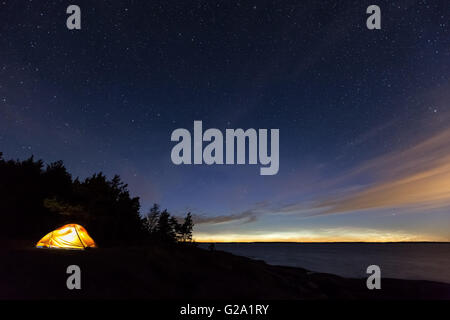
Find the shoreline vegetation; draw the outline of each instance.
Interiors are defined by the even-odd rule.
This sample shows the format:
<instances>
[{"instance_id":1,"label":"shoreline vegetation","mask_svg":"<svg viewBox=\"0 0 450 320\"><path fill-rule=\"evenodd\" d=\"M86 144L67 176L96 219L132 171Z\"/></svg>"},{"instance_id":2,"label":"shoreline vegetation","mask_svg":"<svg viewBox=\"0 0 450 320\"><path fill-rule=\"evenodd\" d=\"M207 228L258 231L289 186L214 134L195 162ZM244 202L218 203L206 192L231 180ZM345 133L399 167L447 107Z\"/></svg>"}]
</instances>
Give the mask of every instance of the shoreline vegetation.
<instances>
[{"instance_id":1,"label":"shoreline vegetation","mask_svg":"<svg viewBox=\"0 0 450 320\"><path fill-rule=\"evenodd\" d=\"M351 279L329 274L313 272L302 268L270 265L262 261L234 255L211 247L207 250L198 248L192 237L194 222L190 212L183 218L175 217L155 204L143 218L140 214L139 198L131 198L125 183L116 175L110 181L100 172L82 180L72 178L61 161L44 166L43 160L4 160L0 152L0 222L2 226L0 256L0 273L4 275L0 279L0 299L145 299L272 299L281 300L304 299L450 299L450 284L417 280L383 279L383 290L367 290L366 279ZM39 239L52 230L67 223L76 223L84 226L100 248L86 250L42 249L34 247ZM82 273L82 290L68 290L66 286L66 268L70 265L78 265Z\"/></svg>"},{"instance_id":2,"label":"shoreline vegetation","mask_svg":"<svg viewBox=\"0 0 450 320\"><path fill-rule=\"evenodd\" d=\"M112 179L108 179L102 172L96 173L82 180L78 178L73 179L71 174L67 170L62 161L53 162L45 166L43 160L35 160L33 156L25 160L4 160L0 151L0 222L3 227L3 231L0 235L0 239L28 240L37 241L49 232L67 224L78 224L86 228L100 247L113 247L119 245L143 245L147 243L193 243L192 234L194 224L192 214L188 211L184 217L176 217L155 203L143 217L140 212L141 207L139 197L131 197L127 186L117 174Z\"/></svg>"}]
</instances>

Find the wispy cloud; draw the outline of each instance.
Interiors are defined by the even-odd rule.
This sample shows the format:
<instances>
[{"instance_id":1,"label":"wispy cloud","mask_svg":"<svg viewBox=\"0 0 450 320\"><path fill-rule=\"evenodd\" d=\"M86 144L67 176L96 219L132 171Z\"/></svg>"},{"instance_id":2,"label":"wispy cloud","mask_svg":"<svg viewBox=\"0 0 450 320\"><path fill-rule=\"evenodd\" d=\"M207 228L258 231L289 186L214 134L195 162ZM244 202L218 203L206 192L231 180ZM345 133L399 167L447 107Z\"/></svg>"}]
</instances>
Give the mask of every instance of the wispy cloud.
<instances>
[{"instance_id":1,"label":"wispy cloud","mask_svg":"<svg viewBox=\"0 0 450 320\"><path fill-rule=\"evenodd\" d=\"M359 190L335 197L331 197L318 201L315 208L326 208L322 213L326 214L378 208L401 207L424 205L428 207L442 207L450 204L450 128L436 134L422 142L407 149L390 153L366 162L339 178L345 180L364 175L372 175L373 183Z\"/></svg>"},{"instance_id":2,"label":"wispy cloud","mask_svg":"<svg viewBox=\"0 0 450 320\"><path fill-rule=\"evenodd\" d=\"M265 202L261 202L256 204L253 208L240 212L228 215L211 216L201 215L194 215L193 217L195 224L220 224L236 222L245 223L250 223L256 221L258 216L267 211L267 206L269 205Z\"/></svg>"},{"instance_id":3,"label":"wispy cloud","mask_svg":"<svg viewBox=\"0 0 450 320\"><path fill-rule=\"evenodd\" d=\"M420 208L427 210L450 206L450 129L445 129L408 148L392 152L367 161L338 176L318 182L321 186L327 186L329 193L307 201L292 201L287 204L269 204L269 202L254 207L239 213L212 217L204 216L196 216L196 223L200 224L239 223L248 223L256 221L261 215L276 214L296 214L307 216L352 212L373 209L402 208ZM353 185L352 182L357 181L362 177L370 182L364 185L357 184Z\"/></svg>"},{"instance_id":4,"label":"wispy cloud","mask_svg":"<svg viewBox=\"0 0 450 320\"><path fill-rule=\"evenodd\" d=\"M243 223L247 223L255 221L258 213L252 210L248 210L243 212L235 214L210 217L203 215L194 215L194 222L197 224L215 224L228 223L237 221L241 221Z\"/></svg>"}]
</instances>

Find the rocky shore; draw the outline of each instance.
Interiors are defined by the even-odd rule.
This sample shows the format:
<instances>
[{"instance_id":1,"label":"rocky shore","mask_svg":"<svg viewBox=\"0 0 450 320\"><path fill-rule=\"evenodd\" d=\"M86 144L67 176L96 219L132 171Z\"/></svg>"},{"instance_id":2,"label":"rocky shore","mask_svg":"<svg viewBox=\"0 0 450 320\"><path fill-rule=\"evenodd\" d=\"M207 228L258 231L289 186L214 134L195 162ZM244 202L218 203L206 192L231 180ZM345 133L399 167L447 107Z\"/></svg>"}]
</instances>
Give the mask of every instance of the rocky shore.
<instances>
[{"instance_id":1,"label":"rocky shore","mask_svg":"<svg viewBox=\"0 0 450 320\"><path fill-rule=\"evenodd\" d=\"M269 265L263 262L218 251L212 252L194 247L165 247L154 245L143 247L129 247L103 248L80 251L66 250L37 249L31 246L0 249L0 299L173 299L182 300L265 299L269 300L318 299L450 299L450 284L425 281L417 281L393 279L382 279L382 290L367 290L365 279L349 279L329 274L317 273L299 268ZM69 265L78 265L81 271L81 290L68 290L66 284L68 276L66 272Z\"/></svg>"}]
</instances>

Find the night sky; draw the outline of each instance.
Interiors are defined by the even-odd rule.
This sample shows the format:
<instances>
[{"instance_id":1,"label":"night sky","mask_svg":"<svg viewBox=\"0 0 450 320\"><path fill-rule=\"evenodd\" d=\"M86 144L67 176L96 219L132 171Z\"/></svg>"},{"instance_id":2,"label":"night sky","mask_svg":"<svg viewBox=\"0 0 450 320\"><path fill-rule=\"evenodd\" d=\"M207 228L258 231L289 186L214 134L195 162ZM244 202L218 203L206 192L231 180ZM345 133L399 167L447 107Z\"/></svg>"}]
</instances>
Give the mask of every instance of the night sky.
<instances>
[{"instance_id":1,"label":"night sky","mask_svg":"<svg viewBox=\"0 0 450 320\"><path fill-rule=\"evenodd\" d=\"M100 170L110 177L118 173L129 185L132 195L140 197L143 215L155 201L178 216L192 210L196 217L194 236L197 240L238 241L345 241L450 240L450 1L445 1L107 1L16 1L0 1L0 150L5 158L24 159L32 155L50 162L62 159L74 177L84 178ZM193 131L193 120L202 120L204 128L280 129L280 170L276 176L260 176L259 165L174 165L171 161L171 132L179 127ZM67 30L66 9L72 3L81 7L81 30ZM366 8L373 3L381 7L381 30L368 30Z\"/></svg>"}]
</instances>

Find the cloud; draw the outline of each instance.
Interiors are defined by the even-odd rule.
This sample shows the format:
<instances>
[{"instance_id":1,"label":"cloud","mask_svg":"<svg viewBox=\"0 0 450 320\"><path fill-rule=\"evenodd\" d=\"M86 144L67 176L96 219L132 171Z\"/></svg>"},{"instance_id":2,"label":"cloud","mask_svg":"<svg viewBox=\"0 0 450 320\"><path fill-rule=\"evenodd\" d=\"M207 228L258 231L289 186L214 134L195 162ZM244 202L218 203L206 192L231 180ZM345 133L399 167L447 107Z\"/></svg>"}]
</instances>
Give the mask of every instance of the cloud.
<instances>
[{"instance_id":1,"label":"cloud","mask_svg":"<svg viewBox=\"0 0 450 320\"><path fill-rule=\"evenodd\" d=\"M450 204L450 129L445 129L429 138L409 148L379 157L362 164L339 178L344 181L368 175L373 178L374 182L358 190L334 198L332 197L318 201L314 208L326 208L321 214L326 214L371 209L398 207L418 206L422 205L432 208L444 207Z\"/></svg>"},{"instance_id":2,"label":"cloud","mask_svg":"<svg viewBox=\"0 0 450 320\"><path fill-rule=\"evenodd\" d=\"M249 223L256 221L263 215L288 215L292 214L307 217L321 215L352 212L357 211L397 208L403 208L409 211L428 210L450 207L450 128L440 128L416 143L411 143L406 147L368 160L339 175L323 179L310 179L310 183L304 183L300 185L301 193L306 194L311 191L315 191L311 196L298 201L294 199L287 203L279 201L273 202L278 195L274 194L273 199L268 199L263 206L256 205L240 213L212 217L198 216L196 224L214 224L238 222ZM288 190L282 190L285 195L289 191L291 196L299 191L294 184L289 186ZM450 120L447 113L443 118Z\"/></svg>"},{"instance_id":3,"label":"cloud","mask_svg":"<svg viewBox=\"0 0 450 320\"><path fill-rule=\"evenodd\" d=\"M212 217L203 215L193 215L194 223L199 224L219 224L236 222L247 223L255 222L261 214L267 212L268 202L262 201L264 202L259 202L254 205L253 208L241 212L228 215L221 215Z\"/></svg>"},{"instance_id":4,"label":"cloud","mask_svg":"<svg viewBox=\"0 0 450 320\"><path fill-rule=\"evenodd\" d=\"M309 216L360 211L375 209L403 208L428 210L450 206L450 129L444 129L421 141L407 148L386 154L367 161L337 177L320 181L319 185L331 188L330 194L311 200L294 202L270 206L266 202L264 206L251 208L241 213L224 216L210 217L200 217L199 223L221 223L239 221L246 223L256 221L262 214L297 214L305 216ZM367 180L368 182L362 185L355 183L355 181ZM318 187L311 184L311 188Z\"/></svg>"},{"instance_id":5,"label":"cloud","mask_svg":"<svg viewBox=\"0 0 450 320\"><path fill-rule=\"evenodd\" d=\"M202 215L194 215L193 221L197 224L212 224L229 223L237 221L241 221L243 223L248 223L256 221L258 213L252 210L248 210L243 212L235 214L210 217Z\"/></svg>"}]
</instances>

